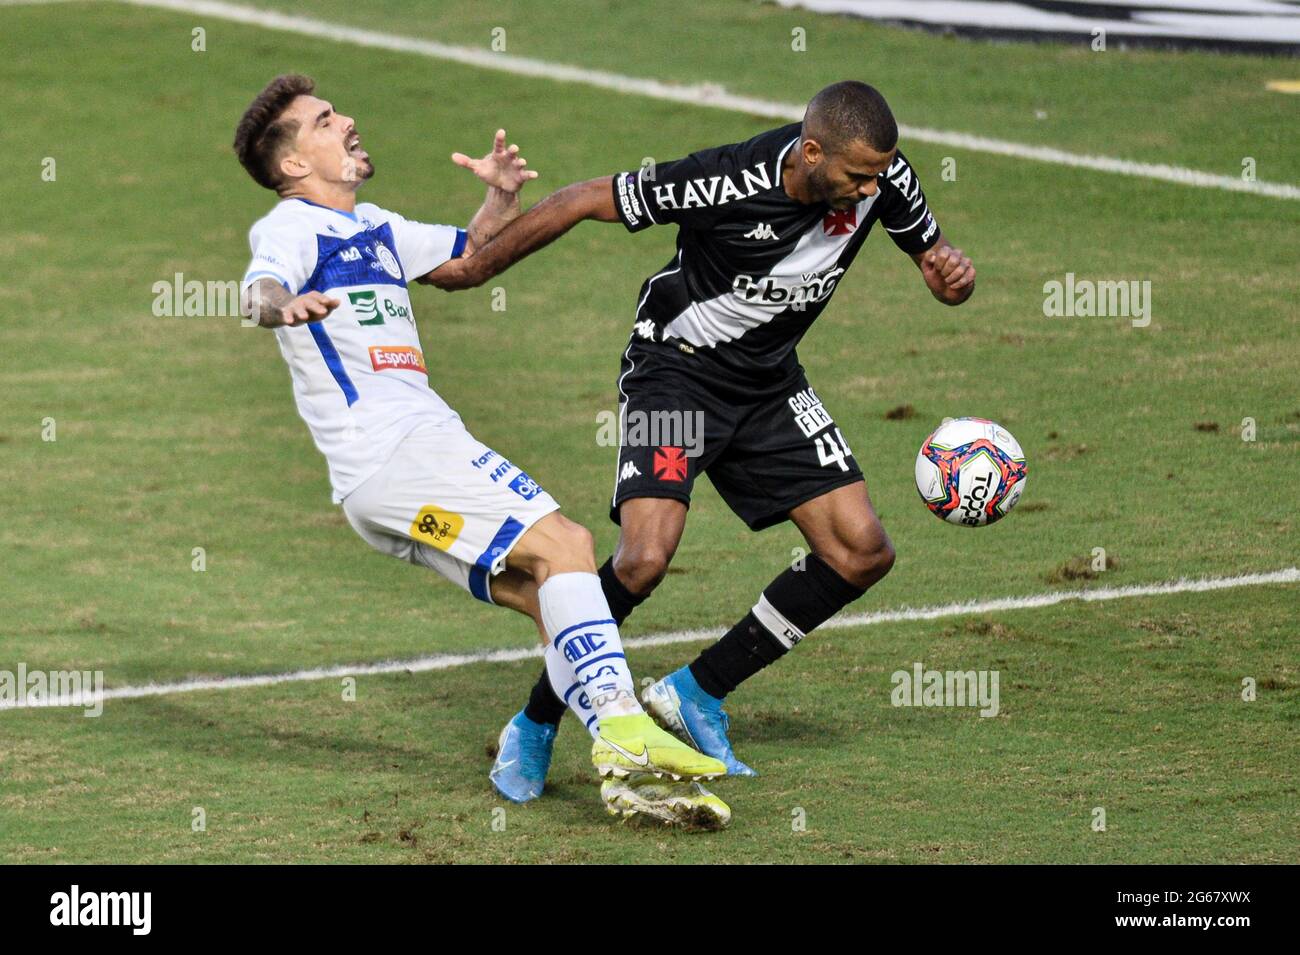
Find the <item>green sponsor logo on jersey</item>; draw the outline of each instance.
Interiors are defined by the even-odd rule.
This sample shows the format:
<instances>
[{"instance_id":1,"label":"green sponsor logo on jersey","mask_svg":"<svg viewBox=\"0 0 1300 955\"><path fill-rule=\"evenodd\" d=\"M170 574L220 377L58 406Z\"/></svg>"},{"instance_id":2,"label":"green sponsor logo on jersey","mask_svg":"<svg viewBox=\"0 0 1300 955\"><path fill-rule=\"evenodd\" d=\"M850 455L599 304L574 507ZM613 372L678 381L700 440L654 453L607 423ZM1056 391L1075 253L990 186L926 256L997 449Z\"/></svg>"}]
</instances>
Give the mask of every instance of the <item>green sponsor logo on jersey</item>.
<instances>
[{"instance_id":1,"label":"green sponsor logo on jersey","mask_svg":"<svg viewBox=\"0 0 1300 955\"><path fill-rule=\"evenodd\" d=\"M379 312L375 291L348 292L348 299L358 314L366 316L358 319L358 324L364 326L383 324L385 320L384 316Z\"/></svg>"}]
</instances>

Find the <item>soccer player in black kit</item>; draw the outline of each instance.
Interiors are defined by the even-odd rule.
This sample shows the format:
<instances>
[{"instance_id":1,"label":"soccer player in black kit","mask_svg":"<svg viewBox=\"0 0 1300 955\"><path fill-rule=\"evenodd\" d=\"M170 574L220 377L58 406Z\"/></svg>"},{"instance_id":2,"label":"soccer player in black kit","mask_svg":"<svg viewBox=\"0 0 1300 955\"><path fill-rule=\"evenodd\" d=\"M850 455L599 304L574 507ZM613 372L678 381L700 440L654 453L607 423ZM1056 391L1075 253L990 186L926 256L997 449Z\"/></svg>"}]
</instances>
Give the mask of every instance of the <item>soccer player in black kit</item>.
<instances>
[{"instance_id":1,"label":"soccer player in black kit","mask_svg":"<svg viewBox=\"0 0 1300 955\"><path fill-rule=\"evenodd\" d=\"M755 531L792 519L809 544L809 557L778 574L734 627L690 663L644 691L646 707L662 724L739 775L754 774L732 751L721 701L742 682L776 660L883 577L894 563L894 547L872 508L860 467L797 359L796 345L824 308L876 222L915 263L928 289L940 302L956 306L971 297L976 273L970 261L942 235L913 169L897 147L898 125L879 91L850 80L824 88L809 103L803 121L766 132L742 143L701 150L686 158L567 186L538 203L444 277L434 284L451 290L480 284L586 219L622 224L633 233L657 224L678 226L677 255L642 285L619 378L621 448L610 516L622 527L618 548L598 571L614 619L620 624L661 582L683 532L693 483L704 472L733 511ZM502 794L519 802L541 792L555 732L567 704L587 723L590 710L579 684L560 700L543 672L527 705L504 729L492 780ZM634 423L654 420L699 422L703 440L665 444L637 441Z\"/></svg>"}]
</instances>

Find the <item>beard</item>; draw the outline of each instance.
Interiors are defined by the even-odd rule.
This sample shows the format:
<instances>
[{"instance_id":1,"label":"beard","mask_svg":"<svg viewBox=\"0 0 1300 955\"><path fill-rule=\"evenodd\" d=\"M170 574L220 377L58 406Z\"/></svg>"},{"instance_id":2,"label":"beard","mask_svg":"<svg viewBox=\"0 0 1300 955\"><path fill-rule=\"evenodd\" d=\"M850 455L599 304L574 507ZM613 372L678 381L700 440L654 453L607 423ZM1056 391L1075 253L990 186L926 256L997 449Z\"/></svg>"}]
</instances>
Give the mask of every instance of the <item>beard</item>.
<instances>
[{"instance_id":1,"label":"beard","mask_svg":"<svg viewBox=\"0 0 1300 955\"><path fill-rule=\"evenodd\" d=\"M814 196L820 201L835 209L844 209L856 204L856 198L852 196L844 196L837 192L830 182L823 165L818 165L810 171L808 178Z\"/></svg>"},{"instance_id":2,"label":"beard","mask_svg":"<svg viewBox=\"0 0 1300 955\"><path fill-rule=\"evenodd\" d=\"M346 182L362 182L372 178L375 172L375 166L367 153L360 156L349 153L343 163L341 174L342 180Z\"/></svg>"}]
</instances>

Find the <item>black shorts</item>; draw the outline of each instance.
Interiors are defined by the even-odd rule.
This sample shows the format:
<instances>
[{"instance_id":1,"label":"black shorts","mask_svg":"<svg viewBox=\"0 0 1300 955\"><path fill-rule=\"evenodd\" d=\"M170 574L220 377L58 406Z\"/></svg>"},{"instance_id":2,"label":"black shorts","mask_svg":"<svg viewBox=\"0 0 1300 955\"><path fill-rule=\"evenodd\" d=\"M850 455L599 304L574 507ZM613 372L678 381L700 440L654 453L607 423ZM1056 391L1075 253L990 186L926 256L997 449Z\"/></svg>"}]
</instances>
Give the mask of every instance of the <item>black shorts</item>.
<instances>
[{"instance_id":1,"label":"black shorts","mask_svg":"<svg viewBox=\"0 0 1300 955\"><path fill-rule=\"evenodd\" d=\"M671 344L633 342L625 354L619 384L621 442L610 518L618 524L620 504L629 499L646 497L679 499L688 505L696 475L703 471L732 510L754 531L784 522L793 508L837 488L864 479L838 427L807 381L803 368L798 365L762 384L722 377L704 359L676 352Z\"/></svg>"}]
</instances>

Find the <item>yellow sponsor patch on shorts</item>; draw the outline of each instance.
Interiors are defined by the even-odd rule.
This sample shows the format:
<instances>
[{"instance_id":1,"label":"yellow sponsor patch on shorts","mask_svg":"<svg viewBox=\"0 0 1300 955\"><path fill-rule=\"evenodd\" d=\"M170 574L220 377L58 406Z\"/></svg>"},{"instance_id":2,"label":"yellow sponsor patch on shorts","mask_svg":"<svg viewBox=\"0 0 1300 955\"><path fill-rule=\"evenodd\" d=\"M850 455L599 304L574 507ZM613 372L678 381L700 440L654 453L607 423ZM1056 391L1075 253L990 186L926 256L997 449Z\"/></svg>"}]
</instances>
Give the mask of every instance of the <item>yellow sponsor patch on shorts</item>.
<instances>
[{"instance_id":1,"label":"yellow sponsor patch on shorts","mask_svg":"<svg viewBox=\"0 0 1300 955\"><path fill-rule=\"evenodd\" d=\"M426 505L419 512L411 526L410 534L413 539L427 543L446 552L456 540L464 526L464 518L460 515L435 505Z\"/></svg>"}]
</instances>

